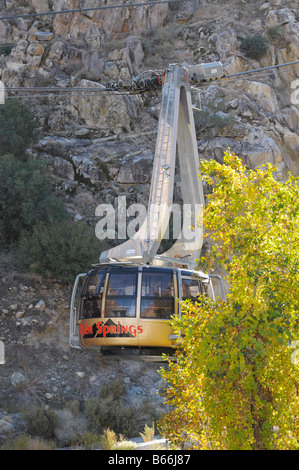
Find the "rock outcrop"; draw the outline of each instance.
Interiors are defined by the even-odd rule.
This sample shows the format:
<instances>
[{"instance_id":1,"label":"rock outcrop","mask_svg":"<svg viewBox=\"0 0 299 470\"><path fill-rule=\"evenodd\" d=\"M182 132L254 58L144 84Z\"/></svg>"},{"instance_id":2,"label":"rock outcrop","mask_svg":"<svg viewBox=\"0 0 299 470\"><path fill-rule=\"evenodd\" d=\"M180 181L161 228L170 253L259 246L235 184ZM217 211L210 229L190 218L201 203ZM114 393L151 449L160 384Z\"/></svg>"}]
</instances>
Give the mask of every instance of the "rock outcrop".
<instances>
[{"instance_id":1,"label":"rock outcrop","mask_svg":"<svg viewBox=\"0 0 299 470\"><path fill-rule=\"evenodd\" d=\"M147 203L159 112L160 92L141 95L126 95L116 92L105 92L106 81L129 80L147 69L163 70L171 63L193 63L221 61L227 75L234 76L202 84L192 91L194 102L198 99L199 88L201 111L194 112L200 158L213 158L221 162L228 147L244 160L249 169L271 162L278 167L278 179L285 180L289 172L299 176L299 69L297 64L244 75L233 75L238 73L299 60L299 13L297 1L289 0L243 0L193 1L145 6L108 9L116 2L90 0L87 6L106 8L65 14L0 20L0 78L7 88L22 87L8 92L10 98L14 96L28 105L39 122L39 141L28 151L47 164L56 191L65 201L68 212L77 220L83 219L90 224L96 224L95 208L102 203L117 204L117 196L126 196L128 205L136 202ZM14 357L5 376L0 399L38 400L47 404L74 396L79 399L94 392L104 378L110 380L118 375L125 376L129 385L129 401L139 400L147 394L152 398L159 387L157 371L148 365L147 375L141 366L125 364L127 373L118 362L116 369L93 358L86 365L86 355L79 359L68 350L67 336L68 294L58 285L51 287L51 294L42 288L42 280L33 280L28 287L22 279L23 290L19 290L18 276L7 278L12 290L7 290L6 282L7 270L1 264L3 296L1 308L1 338L5 339L8 354ZM42 13L85 7L85 2L74 0L0 0L0 16L22 13ZM266 52L261 58L249 57L241 46L244 39L253 35L262 37L266 45ZM18 414L9 416L0 410L0 436L9 434L20 420ZM21 388L28 390L27 373L33 363L36 368L36 378L27 394ZM38 351L42 351L49 366L45 373L45 363Z\"/></svg>"}]
</instances>

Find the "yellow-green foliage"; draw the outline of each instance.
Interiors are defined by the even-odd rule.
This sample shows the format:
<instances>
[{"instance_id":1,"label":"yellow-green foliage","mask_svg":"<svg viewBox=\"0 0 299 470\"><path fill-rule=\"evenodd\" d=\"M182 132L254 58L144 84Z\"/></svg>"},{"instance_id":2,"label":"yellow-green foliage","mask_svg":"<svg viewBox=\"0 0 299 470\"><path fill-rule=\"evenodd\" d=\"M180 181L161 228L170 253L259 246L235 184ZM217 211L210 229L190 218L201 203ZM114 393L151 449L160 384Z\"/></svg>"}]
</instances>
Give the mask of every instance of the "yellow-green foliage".
<instances>
[{"instance_id":1,"label":"yellow-green foliage","mask_svg":"<svg viewBox=\"0 0 299 470\"><path fill-rule=\"evenodd\" d=\"M137 447L135 443L131 441L125 440L123 435L121 435L117 436L117 435L114 431L109 428L107 428L104 432L104 433L101 437L101 442L104 450L133 450Z\"/></svg>"},{"instance_id":2,"label":"yellow-green foliage","mask_svg":"<svg viewBox=\"0 0 299 470\"><path fill-rule=\"evenodd\" d=\"M20 450L22 451L27 450L55 450L56 448L54 441L48 441L43 439L30 436L26 434L22 434L22 435L9 439L7 443L3 446L2 446L1 450L15 450L13 451Z\"/></svg>"},{"instance_id":3,"label":"yellow-green foliage","mask_svg":"<svg viewBox=\"0 0 299 470\"><path fill-rule=\"evenodd\" d=\"M101 442L105 450L109 450L113 449L113 446L117 443L118 439L117 435L114 431L109 428L105 429L104 433L101 437Z\"/></svg>"},{"instance_id":4,"label":"yellow-green foliage","mask_svg":"<svg viewBox=\"0 0 299 470\"><path fill-rule=\"evenodd\" d=\"M209 272L214 266L221 265L227 272L230 291L226 301L212 302L204 297L194 304L188 302L183 305L183 316L174 320L175 330L181 328L185 333L177 353L177 362L172 362L162 375L169 383L166 399L174 408L162 421L161 428L165 436L174 444L186 443L200 449L299 449L299 401L298 397L299 367L291 360L292 342L299 339L298 325L299 301L299 180L291 176L284 184L275 180L275 168L269 164L265 169L247 170L238 157L226 151L223 166L214 161L202 162L200 169L202 177L213 189L203 216L207 235L211 247L199 263Z\"/></svg>"},{"instance_id":5,"label":"yellow-green foliage","mask_svg":"<svg viewBox=\"0 0 299 470\"><path fill-rule=\"evenodd\" d=\"M147 426L149 425L145 424L144 431L144 433L140 433L140 435L142 438L144 442L148 442L152 440L154 438L155 432L155 426L153 422L152 426Z\"/></svg>"}]
</instances>

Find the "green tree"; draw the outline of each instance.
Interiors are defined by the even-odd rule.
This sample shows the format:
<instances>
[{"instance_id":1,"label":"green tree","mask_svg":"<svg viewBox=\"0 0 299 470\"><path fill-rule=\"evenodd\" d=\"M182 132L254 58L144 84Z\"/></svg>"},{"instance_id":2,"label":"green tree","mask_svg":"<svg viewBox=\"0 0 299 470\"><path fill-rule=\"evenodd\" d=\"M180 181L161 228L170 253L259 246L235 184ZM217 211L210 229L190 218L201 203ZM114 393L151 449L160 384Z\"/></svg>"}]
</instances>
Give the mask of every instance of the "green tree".
<instances>
[{"instance_id":1,"label":"green tree","mask_svg":"<svg viewBox=\"0 0 299 470\"><path fill-rule=\"evenodd\" d=\"M299 449L299 366L291 359L293 342L299 339L298 324L299 300L299 180L292 176L284 183L275 180L275 168L271 165L264 169L247 170L238 157L226 151L223 166L212 160L201 164L200 169L203 180L212 187L212 192L204 212L204 222L211 247L200 261L200 265L208 271L219 265L225 268L230 289L226 300L211 301L201 297L197 303L184 302L182 319L175 318L173 323L176 330L184 332L177 351L177 361L169 364L169 369L161 373L169 384L166 394L167 402L174 407L160 424L164 434L173 442L178 444L184 440L191 440L196 448L207 449Z\"/></svg>"},{"instance_id":2,"label":"green tree","mask_svg":"<svg viewBox=\"0 0 299 470\"><path fill-rule=\"evenodd\" d=\"M103 249L103 244L99 242L96 237L93 229L82 222L75 222L68 218L58 220L53 220L47 223L42 222L35 225L30 236L24 233L20 240L19 249L19 258L25 266L45 277L55 278L64 281L73 281L77 274L88 271L93 263L98 263L100 253Z\"/></svg>"},{"instance_id":3,"label":"green tree","mask_svg":"<svg viewBox=\"0 0 299 470\"><path fill-rule=\"evenodd\" d=\"M42 164L30 157L27 161L21 161L13 155L5 154L0 159L0 246L5 247L9 247L15 245L18 241L22 233L30 234L35 224L42 221L47 222L53 219L61 219L65 217L65 212L63 202L60 198L53 196L50 181L44 172Z\"/></svg>"},{"instance_id":4,"label":"green tree","mask_svg":"<svg viewBox=\"0 0 299 470\"><path fill-rule=\"evenodd\" d=\"M27 159L25 152L28 147L34 142L37 136L36 131L38 123L37 123L28 107L22 104L18 100L9 99L5 104L0 106L0 156L6 154L10 153L23 160Z\"/></svg>"}]
</instances>

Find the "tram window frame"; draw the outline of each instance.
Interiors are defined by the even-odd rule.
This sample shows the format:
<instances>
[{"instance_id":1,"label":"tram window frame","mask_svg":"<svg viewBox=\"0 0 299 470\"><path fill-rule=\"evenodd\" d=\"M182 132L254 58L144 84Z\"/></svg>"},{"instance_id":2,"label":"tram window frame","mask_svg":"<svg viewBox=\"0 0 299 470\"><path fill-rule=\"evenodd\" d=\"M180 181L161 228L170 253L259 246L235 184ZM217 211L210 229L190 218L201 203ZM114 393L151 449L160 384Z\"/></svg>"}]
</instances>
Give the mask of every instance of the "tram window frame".
<instances>
[{"instance_id":1,"label":"tram window frame","mask_svg":"<svg viewBox=\"0 0 299 470\"><path fill-rule=\"evenodd\" d=\"M101 316L103 296L104 286L105 284L106 270L101 270L99 271L95 271L88 276L87 275L86 281L82 289L81 298L81 313L80 317L83 319L94 318L100 318ZM99 281L95 282L97 278Z\"/></svg>"},{"instance_id":2,"label":"tram window frame","mask_svg":"<svg viewBox=\"0 0 299 470\"><path fill-rule=\"evenodd\" d=\"M142 276L141 285L140 313L140 318L142 319L169 320L174 313L175 305L175 288L174 277L173 272L158 273L152 272L143 272ZM152 293L153 285L148 284L147 286L143 286L147 276L153 276L158 278L164 276L168 276L168 289L172 294L168 296L163 295L162 288L160 285L160 289L159 295L149 295ZM154 306L153 304L156 299L157 302L157 298L162 305ZM157 314L162 311L162 316ZM165 314L165 311L172 312L170 313ZM146 294L146 288L149 291Z\"/></svg>"},{"instance_id":3,"label":"tram window frame","mask_svg":"<svg viewBox=\"0 0 299 470\"><path fill-rule=\"evenodd\" d=\"M137 294L138 272L130 272L126 273L122 272L111 272L108 276L107 284L106 288L105 299L104 318L136 318L137 308ZM133 287L133 294L126 294L124 291L120 294L113 294L109 293L111 280L113 277L120 276L120 279L124 280L124 274L126 277L126 281L128 281L128 276L131 276L135 278L135 282L128 283L128 286L117 288L120 289L125 290L126 287ZM108 305L114 301L119 302L119 306ZM114 308L114 312L111 310ZM133 314L129 312L134 312Z\"/></svg>"},{"instance_id":4,"label":"tram window frame","mask_svg":"<svg viewBox=\"0 0 299 470\"><path fill-rule=\"evenodd\" d=\"M99 295L99 289L103 286L106 273L106 270L101 270L99 271L95 271L89 274L86 278L86 280L83 286L81 296L90 296Z\"/></svg>"},{"instance_id":5,"label":"tram window frame","mask_svg":"<svg viewBox=\"0 0 299 470\"><path fill-rule=\"evenodd\" d=\"M193 276L186 277L188 276L183 276L182 279L182 301L190 300L193 302L199 301L198 300L198 296L203 295L207 296L207 293L202 281L201 280L200 278L192 277ZM192 282L196 282L196 283L198 287L198 292L196 295L196 297L192 296L191 297L186 295L184 295L184 283L186 284L185 280L186 281Z\"/></svg>"}]
</instances>

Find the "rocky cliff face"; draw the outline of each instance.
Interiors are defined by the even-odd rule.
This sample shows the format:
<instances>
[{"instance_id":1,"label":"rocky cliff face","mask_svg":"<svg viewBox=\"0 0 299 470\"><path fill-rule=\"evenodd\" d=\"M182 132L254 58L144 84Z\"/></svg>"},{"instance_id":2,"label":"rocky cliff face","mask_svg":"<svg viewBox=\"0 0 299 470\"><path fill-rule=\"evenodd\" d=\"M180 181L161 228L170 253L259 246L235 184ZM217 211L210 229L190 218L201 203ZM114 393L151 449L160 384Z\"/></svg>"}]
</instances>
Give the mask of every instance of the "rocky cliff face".
<instances>
[{"instance_id":1,"label":"rocky cliff face","mask_svg":"<svg viewBox=\"0 0 299 470\"><path fill-rule=\"evenodd\" d=\"M299 60L299 33L297 2L275 0L270 2L229 0L216 2L193 1L176 4L122 8L23 18L0 22L1 43L11 44L11 52L1 55L1 72L3 81L7 87L60 87L69 92L46 94L26 92L26 101L39 120L42 138L32 150L38 158L46 160L52 173L58 191L67 199L70 212L94 221L94 210L99 202L113 203L117 195L126 195L130 202L145 201L148 194L159 106L160 93L145 96L102 93L85 95L81 92L70 92L75 87L100 90L108 80L129 79L148 68L163 69L170 63L177 62L190 64L220 60L228 74ZM296 96L298 68L294 65L287 67L209 83L201 87L202 112L195 115L200 157L221 159L228 146L252 168L270 161L278 165L280 178L284 179L289 171L298 175L299 165L299 139L298 134L299 112ZM45 12L86 7L86 3L75 0L30 0L16 3L4 0L0 2L2 14ZM248 36L259 34L266 40L267 52L259 61L248 58L241 48L242 40ZM89 1L87 7L98 6L98 2ZM111 0L105 6L114 5Z\"/></svg>"},{"instance_id":2,"label":"rocky cliff face","mask_svg":"<svg viewBox=\"0 0 299 470\"><path fill-rule=\"evenodd\" d=\"M130 78L147 69L165 69L169 63L193 63L222 61L227 75L299 59L299 13L297 1L288 0L228 0L208 1L192 0L178 3L71 13L0 21L0 77L7 87L37 87L35 91L10 92L9 96L22 97L38 119L40 139L29 151L47 163L57 192L65 199L69 213L90 223L96 223L95 209L99 203L116 204L117 196L126 195L128 204L147 201L155 144L160 94L126 96L121 94L72 92L73 88L102 90L107 81ZM1 338L5 341L9 359L5 367L1 398L8 402L35 400L46 403L57 402L72 396L81 399L99 385L103 377L109 379L118 375L125 377L133 395L139 390L157 390L159 379L154 366L134 366L118 362L113 367L92 356L88 358L69 351L65 326L70 292L57 285L43 286L43 281L32 279L11 269L10 260L1 260L2 294ZM201 111L195 113L199 153L201 157L220 160L229 146L251 169L268 162L275 163L279 168L278 178L284 180L289 172L299 175L299 101L297 91L299 87L299 65L209 82L200 87ZM63 0L0 0L0 16L22 13L47 12L98 6L99 1ZM261 35L266 45L266 53L260 58L250 58L241 47L244 39L253 35ZM12 380L12 372L22 372L25 376L34 371L33 385L21 393ZM38 87L60 87L63 93L38 91ZM40 299L45 301L42 317L37 306ZM123 3L106 0L104 6ZM194 103L198 92L194 90Z\"/></svg>"}]
</instances>

